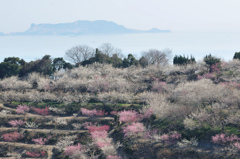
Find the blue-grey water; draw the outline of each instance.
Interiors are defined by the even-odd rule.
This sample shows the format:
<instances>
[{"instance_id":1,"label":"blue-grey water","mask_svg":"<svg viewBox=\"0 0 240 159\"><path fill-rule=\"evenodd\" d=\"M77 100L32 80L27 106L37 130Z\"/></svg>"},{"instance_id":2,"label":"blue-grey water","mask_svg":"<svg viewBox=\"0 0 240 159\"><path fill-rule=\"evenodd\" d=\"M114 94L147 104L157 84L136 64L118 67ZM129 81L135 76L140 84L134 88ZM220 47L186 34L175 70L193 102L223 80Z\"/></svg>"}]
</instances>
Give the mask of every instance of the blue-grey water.
<instances>
[{"instance_id":1,"label":"blue-grey water","mask_svg":"<svg viewBox=\"0 0 240 159\"><path fill-rule=\"evenodd\" d=\"M88 45L95 48L99 47L103 43L110 43L114 46L118 48L122 49L124 55L131 53L138 58L141 57L141 52L150 49L157 49L162 50L166 48L172 50L172 54L184 55L192 55L199 60L209 53L218 57L228 60L232 59L234 53L240 51L240 32L213 32L172 32L172 33L142 34L109 35L88 35L72 37L68 36L0 36L0 62L6 57L11 57L13 56L23 58L27 61L39 59L40 58L47 54L51 55L53 57L64 57L65 52L69 49L74 46L83 44Z\"/></svg>"}]
</instances>

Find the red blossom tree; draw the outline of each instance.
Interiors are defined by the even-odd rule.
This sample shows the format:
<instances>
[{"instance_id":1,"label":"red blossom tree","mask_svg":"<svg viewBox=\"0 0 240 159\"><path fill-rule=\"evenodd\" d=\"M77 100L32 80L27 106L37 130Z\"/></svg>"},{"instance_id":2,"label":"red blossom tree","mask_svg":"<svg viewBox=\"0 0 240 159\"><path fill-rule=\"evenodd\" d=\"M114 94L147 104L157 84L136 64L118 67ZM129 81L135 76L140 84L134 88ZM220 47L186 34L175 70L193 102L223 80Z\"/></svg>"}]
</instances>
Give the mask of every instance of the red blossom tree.
<instances>
[{"instance_id":1,"label":"red blossom tree","mask_svg":"<svg viewBox=\"0 0 240 159\"><path fill-rule=\"evenodd\" d=\"M31 109L33 110L33 111L38 114L41 115L45 116L50 114L49 107L45 107L44 109L36 108L35 107Z\"/></svg>"}]
</instances>

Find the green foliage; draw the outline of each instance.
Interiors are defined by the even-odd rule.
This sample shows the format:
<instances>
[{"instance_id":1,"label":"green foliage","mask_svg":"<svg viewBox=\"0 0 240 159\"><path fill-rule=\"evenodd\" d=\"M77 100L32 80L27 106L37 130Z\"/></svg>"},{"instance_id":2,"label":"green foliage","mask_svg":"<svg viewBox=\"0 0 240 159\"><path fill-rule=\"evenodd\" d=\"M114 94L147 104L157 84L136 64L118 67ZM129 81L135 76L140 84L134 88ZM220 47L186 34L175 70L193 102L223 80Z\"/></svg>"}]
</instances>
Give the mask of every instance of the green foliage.
<instances>
[{"instance_id":1,"label":"green foliage","mask_svg":"<svg viewBox=\"0 0 240 159\"><path fill-rule=\"evenodd\" d=\"M143 56L139 59L139 64L144 68L148 66L148 62L146 58Z\"/></svg>"},{"instance_id":2,"label":"green foliage","mask_svg":"<svg viewBox=\"0 0 240 159\"><path fill-rule=\"evenodd\" d=\"M204 58L204 62L211 67L211 66L221 62L220 58L215 57L210 54L208 56L207 54Z\"/></svg>"},{"instance_id":3,"label":"green foliage","mask_svg":"<svg viewBox=\"0 0 240 159\"><path fill-rule=\"evenodd\" d=\"M240 61L240 52L235 52L233 59L239 59Z\"/></svg>"},{"instance_id":4,"label":"green foliage","mask_svg":"<svg viewBox=\"0 0 240 159\"><path fill-rule=\"evenodd\" d=\"M131 53L130 55L129 53L128 58L124 58L123 62L123 66L124 68L132 66L132 65L139 66L139 61L135 59L135 58Z\"/></svg>"},{"instance_id":5,"label":"green foliage","mask_svg":"<svg viewBox=\"0 0 240 159\"><path fill-rule=\"evenodd\" d=\"M64 70L68 69L72 69L73 67L70 63L66 62L61 56L61 58L59 57L57 58L56 58L53 60L52 67L53 72L58 71L62 69L66 69Z\"/></svg>"},{"instance_id":6,"label":"green foliage","mask_svg":"<svg viewBox=\"0 0 240 159\"><path fill-rule=\"evenodd\" d=\"M193 63L197 63L196 62L195 58L191 55L189 59L188 55L186 58L184 54L184 56L180 55L179 56L177 55L176 54L173 60L173 64L176 65L185 65Z\"/></svg>"},{"instance_id":7,"label":"green foliage","mask_svg":"<svg viewBox=\"0 0 240 159\"><path fill-rule=\"evenodd\" d=\"M32 61L28 63L26 63L20 71L19 74L20 77L26 76L30 73L35 72L37 72L43 75L49 75L49 76L53 74L54 71L52 67L52 61L50 57L51 57L50 55L46 55L40 60Z\"/></svg>"},{"instance_id":8,"label":"green foliage","mask_svg":"<svg viewBox=\"0 0 240 159\"><path fill-rule=\"evenodd\" d=\"M0 78L11 77L9 76L14 76L18 75L21 69L25 64L26 63L22 58L21 60L17 57L9 57L4 59L4 62L0 63Z\"/></svg>"}]
</instances>

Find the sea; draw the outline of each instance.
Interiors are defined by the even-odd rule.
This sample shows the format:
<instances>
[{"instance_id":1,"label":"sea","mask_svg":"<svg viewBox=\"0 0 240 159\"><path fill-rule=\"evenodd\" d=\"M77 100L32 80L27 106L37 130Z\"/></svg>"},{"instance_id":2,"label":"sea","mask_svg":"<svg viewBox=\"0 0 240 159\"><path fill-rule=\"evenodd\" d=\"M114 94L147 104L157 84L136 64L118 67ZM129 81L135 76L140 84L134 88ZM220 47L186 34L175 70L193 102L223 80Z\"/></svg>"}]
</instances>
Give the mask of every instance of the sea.
<instances>
[{"instance_id":1,"label":"sea","mask_svg":"<svg viewBox=\"0 0 240 159\"><path fill-rule=\"evenodd\" d=\"M66 51L71 48L78 45L87 45L97 49L102 43L111 43L113 46L122 50L123 55L133 54L136 58L140 58L143 51L146 51L150 49L155 49L162 50L169 49L172 53L172 58L176 55L194 56L198 60L202 60L206 55L211 54L227 61L232 59L235 52L240 52L240 32L173 32L169 33L152 33L130 34L101 35L92 35L70 36L0 36L0 63L7 57L17 57L22 58L26 61L41 59L45 55L51 55L52 58L60 57L64 57Z\"/></svg>"}]
</instances>

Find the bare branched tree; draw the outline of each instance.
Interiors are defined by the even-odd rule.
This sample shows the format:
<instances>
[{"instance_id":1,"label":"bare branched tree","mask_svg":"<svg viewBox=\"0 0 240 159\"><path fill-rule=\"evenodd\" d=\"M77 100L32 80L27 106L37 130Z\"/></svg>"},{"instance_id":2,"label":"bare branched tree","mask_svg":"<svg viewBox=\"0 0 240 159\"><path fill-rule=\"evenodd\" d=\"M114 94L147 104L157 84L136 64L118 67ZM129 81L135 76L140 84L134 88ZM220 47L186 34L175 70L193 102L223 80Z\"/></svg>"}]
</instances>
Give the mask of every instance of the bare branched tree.
<instances>
[{"instance_id":1,"label":"bare branched tree","mask_svg":"<svg viewBox=\"0 0 240 159\"><path fill-rule=\"evenodd\" d=\"M65 58L69 61L75 64L79 63L85 60L87 60L92 57L94 56L95 50L92 48L86 45L80 45L76 46L71 48L72 49L67 50L65 54Z\"/></svg>"},{"instance_id":2,"label":"bare branched tree","mask_svg":"<svg viewBox=\"0 0 240 159\"><path fill-rule=\"evenodd\" d=\"M166 49L162 51L155 49L150 49L150 50L142 52L142 58L143 56L146 60L148 65L150 65L165 66L167 64L170 58L171 52L171 50L167 49Z\"/></svg>"},{"instance_id":3,"label":"bare branched tree","mask_svg":"<svg viewBox=\"0 0 240 159\"><path fill-rule=\"evenodd\" d=\"M104 54L110 57L113 57L111 56L116 55L121 58L123 57L122 52L122 50L118 48L116 48L112 45L109 43L103 43L99 48L100 51Z\"/></svg>"}]
</instances>

